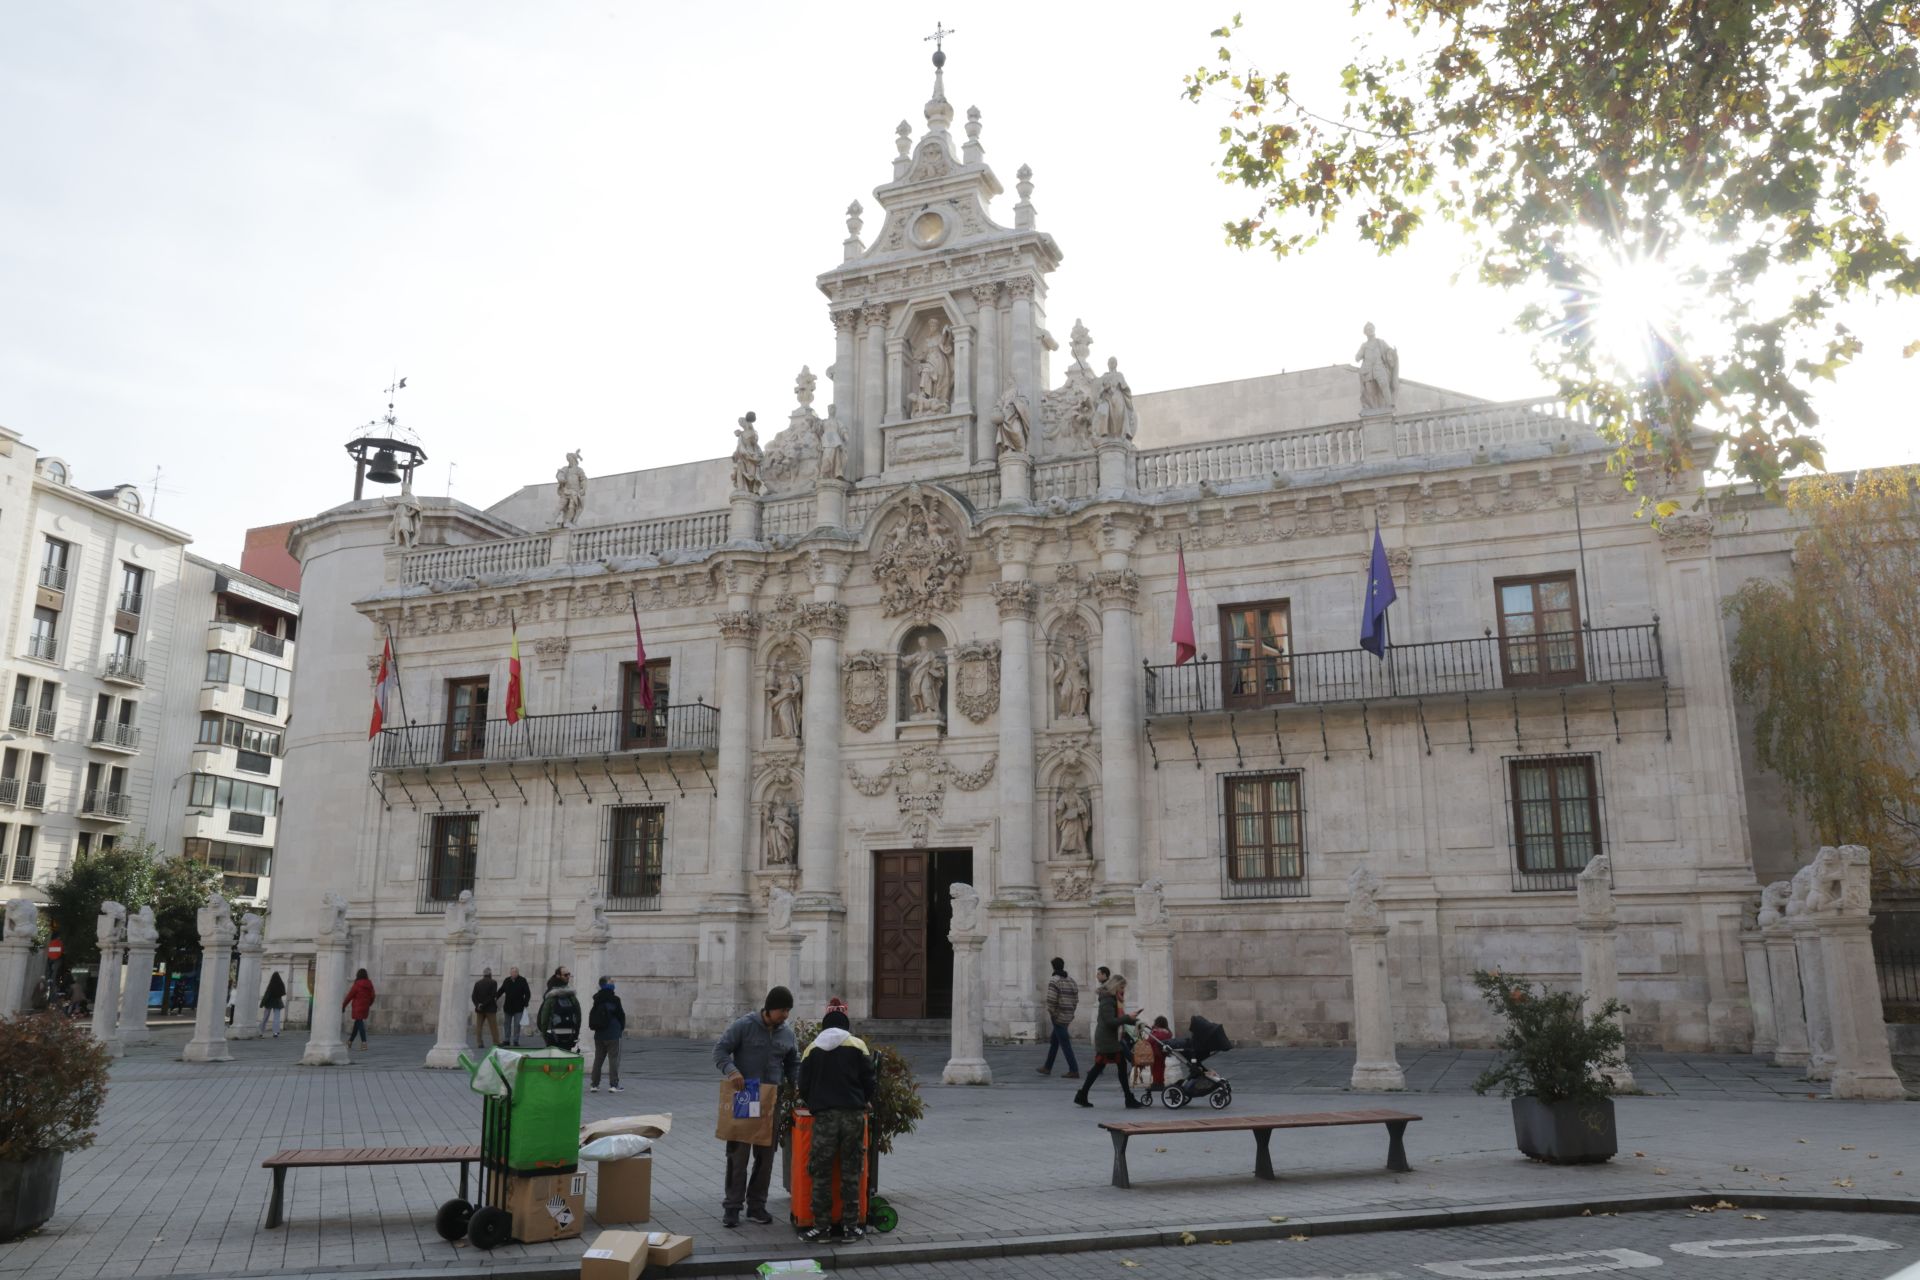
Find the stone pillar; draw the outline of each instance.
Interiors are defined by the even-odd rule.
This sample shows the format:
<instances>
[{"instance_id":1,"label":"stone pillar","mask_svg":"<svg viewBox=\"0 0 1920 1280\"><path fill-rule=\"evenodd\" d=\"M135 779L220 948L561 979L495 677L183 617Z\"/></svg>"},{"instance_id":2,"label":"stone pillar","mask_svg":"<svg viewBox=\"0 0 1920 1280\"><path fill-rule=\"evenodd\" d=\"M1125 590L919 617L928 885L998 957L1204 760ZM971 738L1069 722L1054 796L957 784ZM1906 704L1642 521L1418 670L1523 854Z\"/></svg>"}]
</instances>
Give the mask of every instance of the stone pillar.
<instances>
[{"instance_id":1,"label":"stone pillar","mask_svg":"<svg viewBox=\"0 0 1920 1280\"><path fill-rule=\"evenodd\" d=\"M981 962L985 938L978 928L979 898L972 886L958 882L950 887L953 903L953 924L948 936L954 954L950 1057L942 1073L943 1085L991 1085L992 1073L983 1056L984 983Z\"/></svg>"},{"instance_id":2,"label":"stone pillar","mask_svg":"<svg viewBox=\"0 0 1920 1280\"><path fill-rule=\"evenodd\" d=\"M1828 1006L1824 964L1816 926L1806 913L1807 898L1812 888L1812 868L1809 864L1794 875L1786 915L1800 972L1799 994L1804 1008L1809 1049L1806 1078L1813 1081L1831 1080L1834 1063L1832 1033Z\"/></svg>"},{"instance_id":3,"label":"stone pillar","mask_svg":"<svg viewBox=\"0 0 1920 1280\"><path fill-rule=\"evenodd\" d=\"M1388 928L1376 898L1378 882L1364 866L1355 868L1348 878L1349 898L1345 913L1345 925L1351 952L1353 996L1353 1029L1356 1057L1349 1088L1364 1091L1393 1091L1405 1089L1404 1075L1395 1055L1392 1001L1389 983L1387 944Z\"/></svg>"},{"instance_id":4,"label":"stone pillar","mask_svg":"<svg viewBox=\"0 0 1920 1280\"><path fill-rule=\"evenodd\" d=\"M1134 939L1138 952L1136 979L1139 1005L1149 1025L1153 1017L1165 1015L1171 1027L1178 1028L1180 1024L1173 1005L1175 973L1173 950L1175 935L1165 903L1163 882L1156 878L1149 880L1134 892L1135 916Z\"/></svg>"},{"instance_id":5,"label":"stone pillar","mask_svg":"<svg viewBox=\"0 0 1920 1280\"><path fill-rule=\"evenodd\" d=\"M761 537L761 499L753 493L737 490L731 494L730 504L729 540L736 542L758 541Z\"/></svg>"},{"instance_id":6,"label":"stone pillar","mask_svg":"<svg viewBox=\"0 0 1920 1280\"><path fill-rule=\"evenodd\" d=\"M908 375L907 342L904 337L886 339L884 346L886 355L885 372L884 420L904 417L905 387Z\"/></svg>"},{"instance_id":7,"label":"stone pillar","mask_svg":"<svg viewBox=\"0 0 1920 1280\"><path fill-rule=\"evenodd\" d=\"M33 977L34 942L36 937L38 904L31 898L17 898L5 902L5 935L0 940L0 1016L9 1016L32 1007L28 986Z\"/></svg>"},{"instance_id":8,"label":"stone pillar","mask_svg":"<svg viewBox=\"0 0 1920 1280\"><path fill-rule=\"evenodd\" d=\"M1098 493L1104 496L1120 495L1133 487L1135 464L1135 452L1131 443L1121 439L1103 439L1097 444Z\"/></svg>"},{"instance_id":9,"label":"stone pillar","mask_svg":"<svg viewBox=\"0 0 1920 1280\"><path fill-rule=\"evenodd\" d=\"M472 977L472 955L478 932L472 921L472 891L462 890L461 900L449 905L443 948L443 967L436 1021L436 1042L422 1063L426 1068L451 1069L459 1066L459 1059L468 1050L472 1011L470 996ZM576 968L576 982L581 978Z\"/></svg>"},{"instance_id":10,"label":"stone pillar","mask_svg":"<svg viewBox=\"0 0 1920 1280\"><path fill-rule=\"evenodd\" d=\"M118 902L102 902L96 925L100 970L94 999L91 1028L93 1036L104 1045L111 1056L119 1056L124 1050L118 1032L120 1005L121 954L125 939L126 908Z\"/></svg>"},{"instance_id":11,"label":"stone pillar","mask_svg":"<svg viewBox=\"0 0 1920 1280\"><path fill-rule=\"evenodd\" d=\"M341 1005L348 989L347 972L350 929L346 917L347 905L344 895L335 890L323 894L319 915L319 929L315 937L315 963L309 1038L301 1059L302 1066L343 1065L350 1059L341 1032Z\"/></svg>"},{"instance_id":12,"label":"stone pillar","mask_svg":"<svg viewBox=\"0 0 1920 1280\"><path fill-rule=\"evenodd\" d=\"M183 1049L182 1061L211 1063L232 1061L226 1042L225 1011L228 994L228 968L236 937L236 932L227 901L218 891L212 891L197 914L198 933L201 946L199 993L196 1005L195 1034Z\"/></svg>"},{"instance_id":13,"label":"stone pillar","mask_svg":"<svg viewBox=\"0 0 1920 1280\"><path fill-rule=\"evenodd\" d=\"M1022 452L1007 452L999 454L998 463L1001 481L1001 506L1018 507L1029 505L1032 500L1032 463L1030 454Z\"/></svg>"},{"instance_id":14,"label":"stone pillar","mask_svg":"<svg viewBox=\"0 0 1920 1280\"><path fill-rule=\"evenodd\" d=\"M119 1032L122 1043L128 1045L149 1043L154 1039L148 1021L151 978L157 942L157 930L151 906L145 906L127 918L127 957L121 1002Z\"/></svg>"},{"instance_id":15,"label":"stone pillar","mask_svg":"<svg viewBox=\"0 0 1920 1280\"><path fill-rule=\"evenodd\" d=\"M696 1029L722 1026L739 1012L743 974L742 921L750 908L749 873L753 864L751 810L751 739L757 699L752 680L753 649L759 621L750 609L751 593L741 589L729 593L729 611L716 615L722 646L719 677L719 732L710 893L702 908L696 960L698 986L691 1016Z\"/></svg>"},{"instance_id":16,"label":"stone pillar","mask_svg":"<svg viewBox=\"0 0 1920 1280\"><path fill-rule=\"evenodd\" d=\"M1098 845L1102 856L1102 884L1105 889L1130 889L1140 881L1140 719L1138 708L1142 676L1135 660L1134 612L1139 580L1129 568L1105 567L1093 576L1092 585L1099 598L1102 618L1102 656L1099 694L1102 796Z\"/></svg>"},{"instance_id":17,"label":"stone pillar","mask_svg":"<svg viewBox=\"0 0 1920 1280\"><path fill-rule=\"evenodd\" d=\"M1905 1086L1893 1068L1870 935L1870 858L1864 846L1822 847L1814 864L1815 875L1807 912L1818 932L1834 1048L1831 1094L1833 1098L1899 1100L1906 1098Z\"/></svg>"},{"instance_id":18,"label":"stone pillar","mask_svg":"<svg viewBox=\"0 0 1920 1280\"><path fill-rule=\"evenodd\" d=\"M974 329L967 325L953 325L955 372L951 410L955 413L971 413L974 403L972 395L973 374L972 346ZM992 456L990 452L984 455L976 455L975 460ZM982 399L981 404L992 404L992 399Z\"/></svg>"},{"instance_id":19,"label":"stone pillar","mask_svg":"<svg viewBox=\"0 0 1920 1280\"><path fill-rule=\"evenodd\" d=\"M795 930L806 937L793 991L799 1008L816 1008L841 990L844 960L841 936L845 915L841 868L840 798L844 780L841 759L841 650L849 611L835 599L844 565L820 564L815 600L801 606L799 623L810 639L809 678L802 713L804 775L798 841L799 889L794 908Z\"/></svg>"},{"instance_id":20,"label":"stone pillar","mask_svg":"<svg viewBox=\"0 0 1920 1280\"><path fill-rule=\"evenodd\" d=\"M1750 1052L1756 1056L1772 1056L1778 1045L1768 962L1763 937L1757 929L1747 929L1739 934L1748 989L1753 1031Z\"/></svg>"},{"instance_id":21,"label":"stone pillar","mask_svg":"<svg viewBox=\"0 0 1920 1280\"><path fill-rule=\"evenodd\" d=\"M1761 906L1757 919L1768 963L1768 989L1771 997L1776 1047L1773 1056L1774 1065L1803 1069L1809 1062L1809 1045L1801 995L1801 982L1791 928L1785 914L1792 886L1785 880L1768 885L1763 892Z\"/></svg>"},{"instance_id":22,"label":"stone pillar","mask_svg":"<svg viewBox=\"0 0 1920 1280\"><path fill-rule=\"evenodd\" d=\"M882 303L871 303L862 308L859 316L866 327L865 349L862 355L861 402L858 421L859 425L858 470L848 472L864 478L880 475L884 467L884 452L881 425L886 413L886 349L885 328L888 307Z\"/></svg>"},{"instance_id":23,"label":"stone pillar","mask_svg":"<svg viewBox=\"0 0 1920 1280\"><path fill-rule=\"evenodd\" d=\"M833 391L833 405L830 409L844 426L848 456L846 474L850 477L862 476L863 439L857 425L860 420L860 407L857 398L855 343L859 316L859 308L847 308L830 312L835 331L835 361L831 371Z\"/></svg>"},{"instance_id":24,"label":"stone pillar","mask_svg":"<svg viewBox=\"0 0 1920 1280\"><path fill-rule=\"evenodd\" d=\"M846 528L846 516L847 502L852 486L845 481L823 477L818 483L816 491L815 526L836 529Z\"/></svg>"},{"instance_id":25,"label":"stone pillar","mask_svg":"<svg viewBox=\"0 0 1920 1280\"><path fill-rule=\"evenodd\" d=\"M1590 1018L1618 995L1617 925L1614 910L1609 856L1604 854L1592 858L1577 878L1577 930L1583 992L1583 1013ZM1624 1060L1617 1066L1601 1067L1596 1074L1607 1080L1615 1091L1629 1091L1635 1087L1631 1073ZM1616 1013L1613 1020L1624 1030L1624 1020Z\"/></svg>"},{"instance_id":26,"label":"stone pillar","mask_svg":"<svg viewBox=\"0 0 1920 1280\"><path fill-rule=\"evenodd\" d=\"M1000 697L998 715L998 764L996 772L999 847L994 869L994 892L989 907L994 945L983 980L985 1032L1022 1041L1042 1037L1043 1007L1040 996L1044 973L1038 950L1041 908L1034 850L1036 819L1034 776L1032 625L1039 596L1034 584L1026 578L1032 542L1010 530L998 543L1003 579L991 585L1000 617Z\"/></svg>"},{"instance_id":27,"label":"stone pillar","mask_svg":"<svg viewBox=\"0 0 1920 1280\"><path fill-rule=\"evenodd\" d=\"M1006 288L1010 304L1010 330L1003 382L1010 378L1030 405L1039 406L1044 388L1039 386L1036 362L1038 339L1035 333L1033 299L1035 284L1032 278L1019 278L1007 282Z\"/></svg>"},{"instance_id":28,"label":"stone pillar","mask_svg":"<svg viewBox=\"0 0 1920 1280\"><path fill-rule=\"evenodd\" d=\"M801 974L802 950L807 937L804 933L789 931L770 932L766 937L768 965L766 989L779 985L786 986L791 991L803 986Z\"/></svg>"},{"instance_id":29,"label":"stone pillar","mask_svg":"<svg viewBox=\"0 0 1920 1280\"><path fill-rule=\"evenodd\" d=\"M973 403L981 408L976 417L974 457L982 460L995 457L996 432L991 421L990 409L999 402L1003 385L1000 369L999 350L1000 319L997 299L999 286L995 284L973 285L971 292L977 311L974 327L978 337ZM1003 501L1005 501L1005 484L1003 467Z\"/></svg>"}]
</instances>

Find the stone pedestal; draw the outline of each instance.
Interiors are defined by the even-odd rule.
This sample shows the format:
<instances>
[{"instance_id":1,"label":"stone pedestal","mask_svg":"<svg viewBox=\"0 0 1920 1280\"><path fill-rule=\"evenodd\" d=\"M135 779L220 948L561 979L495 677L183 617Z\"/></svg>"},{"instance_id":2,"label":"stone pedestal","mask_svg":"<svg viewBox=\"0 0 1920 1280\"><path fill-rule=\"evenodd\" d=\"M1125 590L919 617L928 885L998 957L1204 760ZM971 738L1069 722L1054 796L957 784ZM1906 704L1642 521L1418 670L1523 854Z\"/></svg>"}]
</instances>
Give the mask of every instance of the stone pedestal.
<instances>
[{"instance_id":1,"label":"stone pedestal","mask_svg":"<svg viewBox=\"0 0 1920 1280\"><path fill-rule=\"evenodd\" d=\"M1001 485L1000 505L1010 507L1027 506L1032 500L1032 465L1030 455L1020 452L1004 452L999 455L998 463Z\"/></svg>"},{"instance_id":2,"label":"stone pedestal","mask_svg":"<svg viewBox=\"0 0 1920 1280\"><path fill-rule=\"evenodd\" d=\"M816 493L815 526L837 529L845 527L847 499L852 487L847 481L823 478L819 483Z\"/></svg>"},{"instance_id":3,"label":"stone pedestal","mask_svg":"<svg viewBox=\"0 0 1920 1280\"><path fill-rule=\"evenodd\" d=\"M92 1034L107 1050L110 1056L119 1056L124 1050L118 1032L122 967L121 961L125 938L126 908L121 904L109 901L103 903L96 924L99 953L99 975L95 991L91 1025Z\"/></svg>"},{"instance_id":4,"label":"stone pedestal","mask_svg":"<svg viewBox=\"0 0 1920 1280\"><path fill-rule=\"evenodd\" d=\"M711 902L701 908L696 959L697 992L691 1011L692 1033L697 1039L710 1033L716 1037L745 1006L739 984L746 973L741 945L747 906L745 899Z\"/></svg>"},{"instance_id":5,"label":"stone pedestal","mask_svg":"<svg viewBox=\"0 0 1920 1280\"><path fill-rule=\"evenodd\" d=\"M950 1058L942 1072L942 1083L948 1085L991 1085L992 1075L983 1055L983 980L981 960L985 939L983 934L950 932L948 936L953 950L954 960Z\"/></svg>"},{"instance_id":6,"label":"stone pedestal","mask_svg":"<svg viewBox=\"0 0 1920 1280\"><path fill-rule=\"evenodd\" d=\"M238 947L239 955L233 1000L234 1018L228 1037L237 1040L259 1038L259 1002L261 998L263 943L257 927L243 927ZM249 913L248 920L259 919Z\"/></svg>"},{"instance_id":7,"label":"stone pedestal","mask_svg":"<svg viewBox=\"0 0 1920 1280\"><path fill-rule=\"evenodd\" d=\"M1807 1078L1813 1081L1826 1081L1832 1078L1834 1063L1833 1043L1825 968L1816 925L1802 913L1790 918L1790 926L1800 973L1800 992L1805 1013L1809 1050Z\"/></svg>"},{"instance_id":8,"label":"stone pedestal","mask_svg":"<svg viewBox=\"0 0 1920 1280\"><path fill-rule=\"evenodd\" d=\"M237 934L225 899L214 892L198 913L198 932L201 945L199 989L195 1017L195 1034L183 1049L182 1061L206 1063L232 1061L226 1042L225 1010L228 994L228 966Z\"/></svg>"},{"instance_id":9,"label":"stone pedestal","mask_svg":"<svg viewBox=\"0 0 1920 1280\"><path fill-rule=\"evenodd\" d=\"M1154 1017L1166 1016L1172 1029L1181 1026L1173 1008L1174 985L1174 928L1167 923L1137 925L1134 930L1137 959L1133 986L1130 991L1143 1013L1143 1019L1149 1026Z\"/></svg>"},{"instance_id":10,"label":"stone pedestal","mask_svg":"<svg viewBox=\"0 0 1920 1280\"><path fill-rule=\"evenodd\" d=\"M1822 849L1815 862L1816 884L1808 915L1818 932L1834 1051L1831 1094L1834 1098L1898 1100L1906 1097L1905 1085L1893 1069L1870 934L1870 868L1867 850L1859 845Z\"/></svg>"},{"instance_id":11,"label":"stone pedestal","mask_svg":"<svg viewBox=\"0 0 1920 1280\"><path fill-rule=\"evenodd\" d=\"M731 494L730 508L729 540L735 542L758 542L761 537L761 503L759 498L753 494L742 491L736 491Z\"/></svg>"},{"instance_id":12,"label":"stone pedestal","mask_svg":"<svg viewBox=\"0 0 1920 1280\"><path fill-rule=\"evenodd\" d=\"M34 952L32 948L32 936L9 936L0 941L0 1016L10 1016L31 1006L27 988L32 975Z\"/></svg>"},{"instance_id":13,"label":"stone pedestal","mask_svg":"<svg viewBox=\"0 0 1920 1280\"><path fill-rule=\"evenodd\" d=\"M1778 1046L1771 981L1763 936L1757 929L1742 931L1740 938L1753 1029L1750 1050L1755 1056L1772 1056Z\"/></svg>"},{"instance_id":14,"label":"stone pedestal","mask_svg":"<svg viewBox=\"0 0 1920 1280\"><path fill-rule=\"evenodd\" d=\"M322 938L316 942L311 1024L309 1037L300 1065L343 1065L350 1060L341 1029L341 1006L347 991L348 939L344 928L336 938Z\"/></svg>"},{"instance_id":15,"label":"stone pedestal","mask_svg":"<svg viewBox=\"0 0 1920 1280\"><path fill-rule=\"evenodd\" d=\"M150 943L142 945L129 943L121 1001L119 1032L122 1043L128 1045L151 1043L154 1037L148 1023L149 1003L155 946Z\"/></svg>"},{"instance_id":16,"label":"stone pedestal","mask_svg":"<svg viewBox=\"0 0 1920 1280\"><path fill-rule=\"evenodd\" d=\"M468 1049L468 1029L471 1018L471 966L474 938L470 935L459 938L448 938L444 947L442 980L439 996L436 1026L436 1042L426 1055L423 1065L428 1068L451 1069L459 1066L459 1059ZM574 976L577 985L582 976L576 963Z\"/></svg>"},{"instance_id":17,"label":"stone pedestal","mask_svg":"<svg viewBox=\"0 0 1920 1280\"><path fill-rule=\"evenodd\" d=\"M1809 1061L1809 1046L1801 992L1801 983L1796 950L1790 928L1784 920L1761 929L1768 964L1769 990L1772 999L1776 1044L1773 1061L1778 1067L1805 1068Z\"/></svg>"},{"instance_id":18,"label":"stone pedestal","mask_svg":"<svg viewBox=\"0 0 1920 1280\"><path fill-rule=\"evenodd\" d=\"M1375 925L1348 925L1346 930L1350 943L1354 1005L1353 1024L1356 1058L1350 1081L1351 1089L1366 1091L1393 1091L1405 1089L1404 1074L1396 1059L1387 960L1387 927L1384 923Z\"/></svg>"},{"instance_id":19,"label":"stone pedestal","mask_svg":"<svg viewBox=\"0 0 1920 1280\"><path fill-rule=\"evenodd\" d=\"M1041 1042L1048 1036L1041 993L1044 985L1038 946L1042 907L1036 896L1023 895L996 900L987 905L992 933L990 946L984 954L985 976L984 1034L995 1038L1024 1042Z\"/></svg>"},{"instance_id":20,"label":"stone pedestal","mask_svg":"<svg viewBox=\"0 0 1920 1280\"><path fill-rule=\"evenodd\" d=\"M1590 1019L1618 996L1617 923L1614 908L1610 858L1604 854L1592 858L1577 878L1577 935L1582 974L1583 1012ZM1616 1092L1634 1089L1634 1081L1624 1061L1618 1065L1599 1068L1596 1074L1607 1081ZM1613 1020L1625 1030L1620 1015L1616 1014Z\"/></svg>"},{"instance_id":21,"label":"stone pedestal","mask_svg":"<svg viewBox=\"0 0 1920 1280\"><path fill-rule=\"evenodd\" d=\"M1097 445L1098 488L1100 495L1122 494L1131 487L1134 452L1130 444L1123 440L1105 439Z\"/></svg>"}]
</instances>

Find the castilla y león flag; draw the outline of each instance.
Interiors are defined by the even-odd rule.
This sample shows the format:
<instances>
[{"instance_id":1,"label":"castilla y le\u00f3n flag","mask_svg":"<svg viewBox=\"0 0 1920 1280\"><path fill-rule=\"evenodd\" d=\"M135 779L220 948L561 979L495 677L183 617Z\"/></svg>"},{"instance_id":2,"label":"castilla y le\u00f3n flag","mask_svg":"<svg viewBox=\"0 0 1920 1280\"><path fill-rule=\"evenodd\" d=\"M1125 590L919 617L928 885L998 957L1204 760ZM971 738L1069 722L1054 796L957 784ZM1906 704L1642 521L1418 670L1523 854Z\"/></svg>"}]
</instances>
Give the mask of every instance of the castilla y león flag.
<instances>
[{"instance_id":1,"label":"castilla y le\u00f3n flag","mask_svg":"<svg viewBox=\"0 0 1920 1280\"><path fill-rule=\"evenodd\" d=\"M397 686L397 675L393 657L391 636L384 643L383 651L374 689L369 732L369 740L379 734L386 718L388 701L391 691Z\"/></svg>"},{"instance_id":2,"label":"castilla y le\u00f3n flag","mask_svg":"<svg viewBox=\"0 0 1920 1280\"><path fill-rule=\"evenodd\" d=\"M513 623L509 663L509 675L506 702L506 718L510 725L517 723L527 715L524 698L523 676L517 636L517 623Z\"/></svg>"}]
</instances>

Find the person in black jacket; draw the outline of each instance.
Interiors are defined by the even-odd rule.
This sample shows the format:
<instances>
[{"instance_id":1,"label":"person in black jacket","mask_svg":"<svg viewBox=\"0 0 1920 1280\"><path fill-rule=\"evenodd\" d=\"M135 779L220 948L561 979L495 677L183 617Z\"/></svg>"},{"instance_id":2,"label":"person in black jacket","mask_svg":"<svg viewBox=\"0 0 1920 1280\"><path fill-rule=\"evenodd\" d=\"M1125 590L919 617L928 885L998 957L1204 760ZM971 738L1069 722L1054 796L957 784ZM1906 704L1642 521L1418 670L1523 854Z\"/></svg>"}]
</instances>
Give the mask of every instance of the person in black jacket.
<instances>
[{"instance_id":1,"label":"person in black jacket","mask_svg":"<svg viewBox=\"0 0 1920 1280\"><path fill-rule=\"evenodd\" d=\"M487 1035L490 1031L494 1044L497 1048L501 1043L497 1016L499 988L489 967L483 970L483 977L475 983L470 997L475 1013L475 1029L476 1047L486 1049Z\"/></svg>"},{"instance_id":2,"label":"person in black jacket","mask_svg":"<svg viewBox=\"0 0 1920 1280\"><path fill-rule=\"evenodd\" d=\"M799 1094L812 1116L812 1137L807 1169L812 1180L812 1224L799 1233L802 1240L813 1244L835 1234L854 1241L863 1238L866 1229L860 1218L860 1184L864 1167L866 1114L877 1092L877 1075L873 1058L864 1042L851 1034L848 1016L837 1001L822 1018L822 1030L800 1059ZM841 1202L845 1222L829 1227L833 1195L832 1176L836 1156L839 1162Z\"/></svg>"},{"instance_id":3,"label":"person in black jacket","mask_svg":"<svg viewBox=\"0 0 1920 1280\"><path fill-rule=\"evenodd\" d=\"M622 1092L619 1078L621 1041L625 1028L624 1009L611 978L603 976L591 1002L587 1023L594 1036L595 1053L590 1077L589 1092L598 1092L604 1063L609 1072L609 1092Z\"/></svg>"},{"instance_id":4,"label":"person in black jacket","mask_svg":"<svg viewBox=\"0 0 1920 1280\"><path fill-rule=\"evenodd\" d=\"M268 1034L269 1020L272 1024L272 1038L278 1038L281 1031L287 987L279 971L274 970L260 1002L261 1014L259 1034L263 1036Z\"/></svg>"},{"instance_id":5,"label":"person in black jacket","mask_svg":"<svg viewBox=\"0 0 1920 1280\"><path fill-rule=\"evenodd\" d=\"M530 985L516 967L510 967L508 977L501 983L499 994L505 1019L506 1044L517 1047L521 1044L522 1023L531 1000Z\"/></svg>"}]
</instances>

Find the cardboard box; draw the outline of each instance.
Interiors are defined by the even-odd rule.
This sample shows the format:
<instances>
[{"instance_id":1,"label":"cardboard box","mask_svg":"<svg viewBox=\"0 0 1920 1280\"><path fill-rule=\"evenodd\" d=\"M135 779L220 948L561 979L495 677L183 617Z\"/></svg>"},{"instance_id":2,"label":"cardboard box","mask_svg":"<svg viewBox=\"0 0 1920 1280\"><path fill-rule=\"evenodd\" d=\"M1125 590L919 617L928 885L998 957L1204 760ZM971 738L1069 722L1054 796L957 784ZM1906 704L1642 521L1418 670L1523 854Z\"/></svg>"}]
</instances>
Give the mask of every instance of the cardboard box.
<instances>
[{"instance_id":1,"label":"cardboard box","mask_svg":"<svg viewBox=\"0 0 1920 1280\"><path fill-rule=\"evenodd\" d=\"M585 1216L585 1172L567 1174L511 1177L506 1205L513 1219L512 1238L525 1244L577 1237L582 1234Z\"/></svg>"},{"instance_id":2,"label":"cardboard box","mask_svg":"<svg viewBox=\"0 0 1920 1280\"><path fill-rule=\"evenodd\" d=\"M623 1160L598 1162L594 1217L603 1226L616 1223L644 1223L650 1221L650 1196L653 1159L649 1154Z\"/></svg>"},{"instance_id":3,"label":"cardboard box","mask_svg":"<svg viewBox=\"0 0 1920 1280\"><path fill-rule=\"evenodd\" d=\"M581 1280L638 1280L646 1265L649 1249L646 1232L603 1231L584 1253L581 1266Z\"/></svg>"},{"instance_id":4,"label":"cardboard box","mask_svg":"<svg viewBox=\"0 0 1920 1280\"><path fill-rule=\"evenodd\" d=\"M619 1134L630 1134L657 1139L666 1135L670 1130L672 1119L671 1113L662 1113L608 1118L590 1122L581 1126L580 1139L582 1145L601 1137Z\"/></svg>"},{"instance_id":5,"label":"cardboard box","mask_svg":"<svg viewBox=\"0 0 1920 1280\"><path fill-rule=\"evenodd\" d=\"M648 1252L648 1266L653 1267L669 1266L690 1256L693 1246L693 1238L685 1235L669 1235L665 1244L650 1246Z\"/></svg>"}]
</instances>

